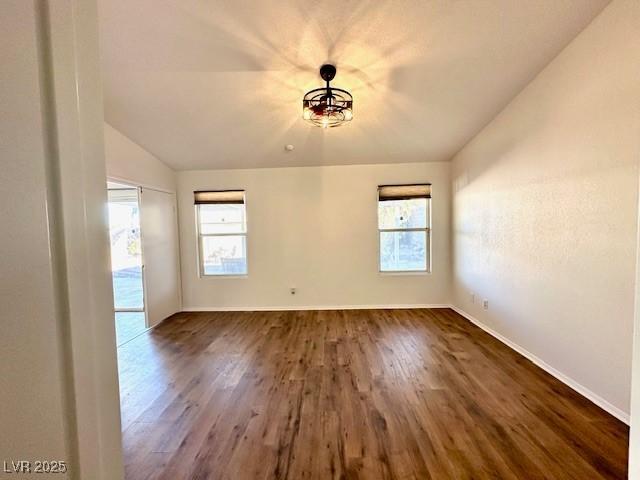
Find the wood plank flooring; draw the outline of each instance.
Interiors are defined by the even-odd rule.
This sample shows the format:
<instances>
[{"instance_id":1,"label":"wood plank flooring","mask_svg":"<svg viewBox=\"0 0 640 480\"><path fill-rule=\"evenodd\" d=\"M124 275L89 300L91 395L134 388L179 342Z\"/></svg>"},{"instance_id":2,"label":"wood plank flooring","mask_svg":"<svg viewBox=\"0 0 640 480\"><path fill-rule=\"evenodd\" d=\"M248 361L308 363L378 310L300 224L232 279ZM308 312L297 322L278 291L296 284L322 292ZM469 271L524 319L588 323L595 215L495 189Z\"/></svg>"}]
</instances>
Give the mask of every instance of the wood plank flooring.
<instances>
[{"instance_id":1,"label":"wood plank flooring","mask_svg":"<svg viewBox=\"0 0 640 480\"><path fill-rule=\"evenodd\" d=\"M457 479L626 479L628 430L626 426L449 309L425 310L378 310L178 314L119 349L123 433L127 480L360 479Z\"/></svg>"}]
</instances>

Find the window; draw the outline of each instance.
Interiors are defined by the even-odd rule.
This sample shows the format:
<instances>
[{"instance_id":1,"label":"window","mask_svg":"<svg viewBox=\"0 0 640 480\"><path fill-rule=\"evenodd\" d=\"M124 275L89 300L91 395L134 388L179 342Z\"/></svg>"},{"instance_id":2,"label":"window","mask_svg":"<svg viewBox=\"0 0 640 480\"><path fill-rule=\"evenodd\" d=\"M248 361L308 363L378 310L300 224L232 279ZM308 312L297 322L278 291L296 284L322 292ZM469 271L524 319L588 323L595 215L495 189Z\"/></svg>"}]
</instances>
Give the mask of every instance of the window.
<instances>
[{"instance_id":1,"label":"window","mask_svg":"<svg viewBox=\"0 0 640 480\"><path fill-rule=\"evenodd\" d=\"M430 210L431 186L427 184L421 185L387 185L378 187L378 217L379 239L379 271L384 272L430 272Z\"/></svg>"},{"instance_id":2,"label":"window","mask_svg":"<svg viewBox=\"0 0 640 480\"><path fill-rule=\"evenodd\" d=\"M205 191L194 192L199 244L199 256L200 274L204 276L227 275L247 275L247 252L246 239L247 235L246 222L245 195L243 190L233 191Z\"/></svg>"}]
</instances>

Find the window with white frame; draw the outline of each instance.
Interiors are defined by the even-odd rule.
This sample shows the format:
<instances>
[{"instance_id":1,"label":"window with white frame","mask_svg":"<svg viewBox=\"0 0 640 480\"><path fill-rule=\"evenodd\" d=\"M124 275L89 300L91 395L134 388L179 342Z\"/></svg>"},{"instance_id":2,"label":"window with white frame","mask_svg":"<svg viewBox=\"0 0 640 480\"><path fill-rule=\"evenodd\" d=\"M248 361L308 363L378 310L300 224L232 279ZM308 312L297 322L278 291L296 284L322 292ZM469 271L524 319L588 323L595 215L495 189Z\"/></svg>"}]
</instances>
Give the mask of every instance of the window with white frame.
<instances>
[{"instance_id":1,"label":"window with white frame","mask_svg":"<svg viewBox=\"0 0 640 480\"><path fill-rule=\"evenodd\" d=\"M379 240L379 271L384 272L430 272L430 216L431 184L417 184L415 185L386 185L378 187L378 218Z\"/></svg>"},{"instance_id":2,"label":"window with white frame","mask_svg":"<svg viewBox=\"0 0 640 480\"><path fill-rule=\"evenodd\" d=\"M241 190L231 191L196 191L194 195L198 234L200 276L243 275L247 274L247 232L245 192Z\"/></svg>"}]
</instances>

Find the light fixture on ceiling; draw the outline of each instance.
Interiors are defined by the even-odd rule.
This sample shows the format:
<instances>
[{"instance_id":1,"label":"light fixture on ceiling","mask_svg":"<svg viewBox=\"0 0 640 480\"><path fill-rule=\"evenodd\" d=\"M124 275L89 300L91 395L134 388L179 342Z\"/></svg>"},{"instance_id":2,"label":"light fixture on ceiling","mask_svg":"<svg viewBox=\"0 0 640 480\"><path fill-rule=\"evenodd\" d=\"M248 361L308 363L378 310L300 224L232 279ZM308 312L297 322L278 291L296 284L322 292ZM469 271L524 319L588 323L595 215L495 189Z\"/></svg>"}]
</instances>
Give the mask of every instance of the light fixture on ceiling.
<instances>
[{"instance_id":1,"label":"light fixture on ceiling","mask_svg":"<svg viewBox=\"0 0 640 480\"><path fill-rule=\"evenodd\" d=\"M303 119L317 126L325 128L336 127L340 126L347 122L351 121L353 117L353 97L348 91L341 89L331 87L329 83L336 76L336 66L329 64L324 64L320 69L320 75L322 79L326 81L326 87L317 88L306 93L303 99Z\"/></svg>"}]
</instances>

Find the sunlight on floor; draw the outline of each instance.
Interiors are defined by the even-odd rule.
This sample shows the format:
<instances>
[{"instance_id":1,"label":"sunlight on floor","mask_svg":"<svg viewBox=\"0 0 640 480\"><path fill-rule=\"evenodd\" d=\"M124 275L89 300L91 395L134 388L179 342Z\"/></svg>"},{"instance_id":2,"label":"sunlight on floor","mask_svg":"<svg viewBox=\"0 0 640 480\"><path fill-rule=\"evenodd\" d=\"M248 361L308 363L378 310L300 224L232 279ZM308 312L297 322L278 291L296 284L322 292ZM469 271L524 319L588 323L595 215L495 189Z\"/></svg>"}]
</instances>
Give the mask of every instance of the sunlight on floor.
<instances>
[{"instance_id":1,"label":"sunlight on floor","mask_svg":"<svg viewBox=\"0 0 640 480\"><path fill-rule=\"evenodd\" d=\"M116 312L115 314L117 347L134 338L141 333L146 330L144 312Z\"/></svg>"}]
</instances>

